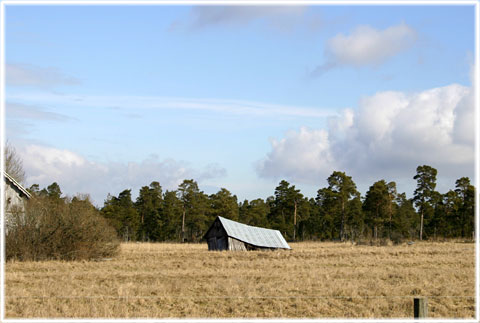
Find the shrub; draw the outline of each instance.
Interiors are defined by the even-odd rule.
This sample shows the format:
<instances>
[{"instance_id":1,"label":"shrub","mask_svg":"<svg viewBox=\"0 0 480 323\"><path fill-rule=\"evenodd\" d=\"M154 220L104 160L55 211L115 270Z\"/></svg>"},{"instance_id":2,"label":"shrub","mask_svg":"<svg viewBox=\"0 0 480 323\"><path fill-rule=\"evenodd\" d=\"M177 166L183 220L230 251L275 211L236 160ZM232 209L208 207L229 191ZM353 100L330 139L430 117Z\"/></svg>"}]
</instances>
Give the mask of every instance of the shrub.
<instances>
[{"instance_id":1,"label":"shrub","mask_svg":"<svg viewBox=\"0 0 480 323\"><path fill-rule=\"evenodd\" d=\"M114 229L110 227L104 218L100 216L94 206L89 202L88 198L75 197L71 200L47 197L33 197L27 204L24 212L19 210L12 213L6 232L6 258L21 260L44 260L48 259L65 260L76 260L102 258L114 255L118 251L119 243Z\"/></svg>"},{"instance_id":2,"label":"shrub","mask_svg":"<svg viewBox=\"0 0 480 323\"><path fill-rule=\"evenodd\" d=\"M398 245L403 243L404 239L404 237L398 232L393 232L391 235L391 239L394 245Z\"/></svg>"}]
</instances>

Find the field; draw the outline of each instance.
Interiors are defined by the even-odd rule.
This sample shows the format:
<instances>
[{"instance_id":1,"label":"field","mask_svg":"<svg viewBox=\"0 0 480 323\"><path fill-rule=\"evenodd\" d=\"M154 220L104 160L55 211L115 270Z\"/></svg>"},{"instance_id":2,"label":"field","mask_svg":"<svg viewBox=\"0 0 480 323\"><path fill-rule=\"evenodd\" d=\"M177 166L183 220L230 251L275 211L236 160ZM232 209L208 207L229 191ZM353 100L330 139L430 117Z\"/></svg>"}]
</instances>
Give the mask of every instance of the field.
<instances>
[{"instance_id":1,"label":"field","mask_svg":"<svg viewBox=\"0 0 480 323\"><path fill-rule=\"evenodd\" d=\"M452 242L440 243L427 242L394 246L357 246L341 243L291 243L292 251L231 252L208 252L206 244L122 244L120 254L115 258L102 261L63 262L57 261L33 262L10 262L6 263L5 290L6 318L41 318L52 317L83 318L186 318L270 318L274 317L303 318L413 318L413 297L428 296L429 318L473 318L475 314L475 245L471 243Z\"/></svg>"}]
</instances>

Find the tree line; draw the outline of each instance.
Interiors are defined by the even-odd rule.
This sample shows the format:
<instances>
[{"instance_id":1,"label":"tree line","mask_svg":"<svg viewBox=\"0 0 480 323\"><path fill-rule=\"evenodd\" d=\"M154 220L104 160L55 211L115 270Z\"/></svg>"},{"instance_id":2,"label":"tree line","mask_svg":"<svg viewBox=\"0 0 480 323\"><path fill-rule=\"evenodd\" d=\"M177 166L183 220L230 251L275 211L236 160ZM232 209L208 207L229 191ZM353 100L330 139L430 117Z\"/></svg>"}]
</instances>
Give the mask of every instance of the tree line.
<instances>
[{"instance_id":1,"label":"tree line","mask_svg":"<svg viewBox=\"0 0 480 323\"><path fill-rule=\"evenodd\" d=\"M118 196L109 195L102 206L98 211L110 224L116 230L118 237L125 241L178 241L195 242L200 240L216 217L220 216L247 224L279 230L288 241L311 240L334 240L347 241L389 239L393 241L401 241L405 239L471 238L474 230L475 198L475 189L467 176L457 180L455 188L444 194L435 191L437 170L430 166L424 165L417 168L417 173L413 178L418 183L412 198L407 198L405 193L397 192L396 183L380 180L371 185L365 196L361 196L352 178L343 172L335 171L327 178L328 186L318 190L316 198L307 198L295 186L282 179L275 189L274 195L264 199L238 201L236 196L223 187L215 194L208 195L199 189L197 182L192 179L185 180L179 185L177 190L163 191L160 183L155 181L141 188L137 198L133 202L130 188L120 192ZM40 192L38 185L33 185L29 190L35 195L61 196L59 184L54 183Z\"/></svg>"}]
</instances>

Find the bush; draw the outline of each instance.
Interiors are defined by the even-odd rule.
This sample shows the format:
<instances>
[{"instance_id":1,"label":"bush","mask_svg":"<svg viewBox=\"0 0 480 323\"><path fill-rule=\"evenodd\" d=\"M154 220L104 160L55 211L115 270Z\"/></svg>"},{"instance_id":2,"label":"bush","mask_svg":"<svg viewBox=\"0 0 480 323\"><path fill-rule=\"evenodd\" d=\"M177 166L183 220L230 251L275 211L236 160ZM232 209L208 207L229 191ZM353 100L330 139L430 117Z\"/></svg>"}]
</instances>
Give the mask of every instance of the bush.
<instances>
[{"instance_id":1,"label":"bush","mask_svg":"<svg viewBox=\"0 0 480 323\"><path fill-rule=\"evenodd\" d=\"M404 239L403 235L398 232L393 232L391 235L391 239L394 245L398 245L403 243Z\"/></svg>"},{"instance_id":2,"label":"bush","mask_svg":"<svg viewBox=\"0 0 480 323\"><path fill-rule=\"evenodd\" d=\"M119 243L115 231L98 212L88 199L75 197L71 200L47 197L36 197L28 201L24 212L18 210L9 218L6 233L6 259L27 260L45 260L49 259L64 260L76 260L101 258L114 255L118 251Z\"/></svg>"}]
</instances>

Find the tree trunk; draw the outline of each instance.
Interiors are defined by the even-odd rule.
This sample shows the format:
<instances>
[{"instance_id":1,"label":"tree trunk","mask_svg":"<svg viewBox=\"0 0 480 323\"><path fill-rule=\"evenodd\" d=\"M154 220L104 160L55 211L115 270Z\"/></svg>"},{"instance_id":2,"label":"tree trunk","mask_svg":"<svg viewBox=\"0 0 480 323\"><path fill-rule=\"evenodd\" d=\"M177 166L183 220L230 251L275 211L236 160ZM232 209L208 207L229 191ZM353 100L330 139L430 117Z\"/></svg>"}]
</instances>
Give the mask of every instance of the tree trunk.
<instances>
[{"instance_id":1,"label":"tree trunk","mask_svg":"<svg viewBox=\"0 0 480 323\"><path fill-rule=\"evenodd\" d=\"M297 201L295 201L294 204L294 226L293 237L293 241L295 241L296 237L296 224L297 208Z\"/></svg>"},{"instance_id":2,"label":"tree trunk","mask_svg":"<svg viewBox=\"0 0 480 323\"><path fill-rule=\"evenodd\" d=\"M342 199L342 217L341 222L340 237L341 241L344 241L344 233L345 215L345 204L343 198Z\"/></svg>"},{"instance_id":3,"label":"tree trunk","mask_svg":"<svg viewBox=\"0 0 480 323\"><path fill-rule=\"evenodd\" d=\"M423 228L424 216L423 209L422 207L421 213L421 217L420 232L420 241L422 241L423 235Z\"/></svg>"},{"instance_id":4,"label":"tree trunk","mask_svg":"<svg viewBox=\"0 0 480 323\"><path fill-rule=\"evenodd\" d=\"M185 207L183 207L182 224L182 242L185 242L186 241L185 236Z\"/></svg>"},{"instance_id":5,"label":"tree trunk","mask_svg":"<svg viewBox=\"0 0 480 323\"><path fill-rule=\"evenodd\" d=\"M389 238L391 241L391 234L392 218L392 204L389 200Z\"/></svg>"}]
</instances>

